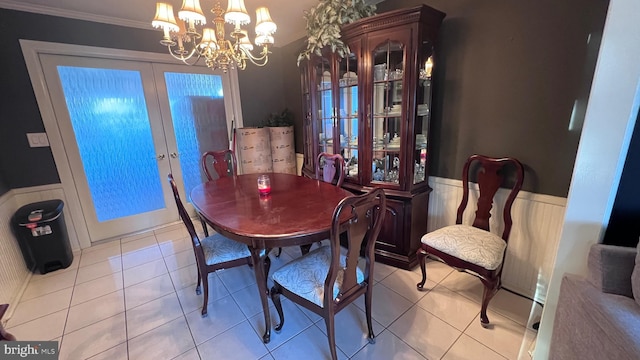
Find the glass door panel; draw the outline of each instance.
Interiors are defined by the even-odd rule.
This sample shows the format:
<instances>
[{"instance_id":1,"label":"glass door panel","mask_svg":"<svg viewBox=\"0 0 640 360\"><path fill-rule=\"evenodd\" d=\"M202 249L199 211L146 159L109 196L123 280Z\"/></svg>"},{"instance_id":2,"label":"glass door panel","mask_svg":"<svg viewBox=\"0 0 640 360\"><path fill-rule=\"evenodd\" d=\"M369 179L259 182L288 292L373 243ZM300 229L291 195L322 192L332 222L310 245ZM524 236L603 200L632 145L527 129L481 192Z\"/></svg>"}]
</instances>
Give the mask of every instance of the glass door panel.
<instances>
[{"instance_id":1,"label":"glass door panel","mask_svg":"<svg viewBox=\"0 0 640 360\"><path fill-rule=\"evenodd\" d=\"M207 179L201 168L200 162L202 153L212 150L223 150L229 148L230 129L228 127L224 99L223 81L220 75L212 74L209 69L207 73L201 74L170 72L164 72L170 116L162 116L172 120L171 125L175 139L177 152L169 152L172 163L178 160L179 164L171 164L175 174L177 165L181 171L185 193L189 194L194 187ZM190 201L187 195L184 199Z\"/></svg>"},{"instance_id":2,"label":"glass door panel","mask_svg":"<svg viewBox=\"0 0 640 360\"><path fill-rule=\"evenodd\" d=\"M76 67L68 66L57 66L58 72L75 137L98 221L103 222L140 213L161 209L165 207L156 156L142 84L140 71ZM126 176L129 181L123 182L122 176Z\"/></svg>"},{"instance_id":3,"label":"glass door panel","mask_svg":"<svg viewBox=\"0 0 640 360\"><path fill-rule=\"evenodd\" d=\"M300 64L301 69L301 86L303 105L303 109L302 109L304 118L303 125L304 136L303 137L303 142L304 154L305 154L303 167L308 171L315 171L314 166L315 160L313 155L315 148L314 141L316 138L313 131L313 126L311 118L312 114L312 107L311 86L309 76L309 61L305 61Z\"/></svg>"},{"instance_id":4,"label":"glass door panel","mask_svg":"<svg viewBox=\"0 0 640 360\"><path fill-rule=\"evenodd\" d=\"M340 153L343 157L345 161L346 173L346 177L356 178L358 175L358 138L359 134L358 123L358 76L357 59L355 54L351 53L345 58L340 60L339 65L339 109L338 113L340 144Z\"/></svg>"},{"instance_id":5,"label":"glass door panel","mask_svg":"<svg viewBox=\"0 0 640 360\"><path fill-rule=\"evenodd\" d=\"M403 69L404 49L400 42L388 41L373 51L373 95L372 104L373 108L372 139L373 148L372 163L372 181L380 183L399 184L402 141L400 134L402 134L403 104Z\"/></svg>"},{"instance_id":6,"label":"glass door panel","mask_svg":"<svg viewBox=\"0 0 640 360\"><path fill-rule=\"evenodd\" d=\"M316 100L318 114L317 121L319 151L334 154L334 111L332 87L332 77L329 59L321 58L315 67L315 84L317 84Z\"/></svg>"},{"instance_id":7,"label":"glass door panel","mask_svg":"<svg viewBox=\"0 0 640 360\"><path fill-rule=\"evenodd\" d=\"M433 45L426 40L421 46L418 56L420 66L416 92L416 99L417 103L416 108L415 137L415 147L413 153L413 164L414 169L413 182L415 184L426 181L427 175L427 155L429 134L430 114L432 99L432 81L433 59Z\"/></svg>"}]
</instances>

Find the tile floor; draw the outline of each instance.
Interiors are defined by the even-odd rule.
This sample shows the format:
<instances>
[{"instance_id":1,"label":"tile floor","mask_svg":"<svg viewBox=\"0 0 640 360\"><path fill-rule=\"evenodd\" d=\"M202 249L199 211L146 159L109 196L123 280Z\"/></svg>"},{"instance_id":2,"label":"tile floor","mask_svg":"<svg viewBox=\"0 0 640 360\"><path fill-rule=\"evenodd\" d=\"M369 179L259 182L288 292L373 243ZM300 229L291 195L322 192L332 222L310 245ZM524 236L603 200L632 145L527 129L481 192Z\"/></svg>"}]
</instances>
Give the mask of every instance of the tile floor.
<instances>
[{"instance_id":1,"label":"tile floor","mask_svg":"<svg viewBox=\"0 0 640 360\"><path fill-rule=\"evenodd\" d=\"M200 316L202 297L195 294L196 266L188 236L182 224L175 224L157 230L98 245L77 254L69 268L42 275L34 274L6 327L20 340L57 340L60 345L60 359L302 359L328 359L329 353L324 322L316 315L286 300L282 303L287 321L281 333L272 332L271 342L265 345L260 340L264 326L261 308L253 273L249 266L220 271L209 276L210 292L207 319ZM429 262L426 292L418 292L414 286L420 279L419 268L407 272L376 262L373 307L374 329L377 336L375 345L367 342L363 297L340 313L336 319L338 355L342 359L530 359L528 353L536 334L528 325L539 319L540 306L502 289L490 304L489 316L494 328L484 330L479 323L479 303L482 292L481 282L469 275L455 271L438 262ZM272 256L272 271L300 254L298 248L285 248L280 259Z\"/></svg>"}]
</instances>

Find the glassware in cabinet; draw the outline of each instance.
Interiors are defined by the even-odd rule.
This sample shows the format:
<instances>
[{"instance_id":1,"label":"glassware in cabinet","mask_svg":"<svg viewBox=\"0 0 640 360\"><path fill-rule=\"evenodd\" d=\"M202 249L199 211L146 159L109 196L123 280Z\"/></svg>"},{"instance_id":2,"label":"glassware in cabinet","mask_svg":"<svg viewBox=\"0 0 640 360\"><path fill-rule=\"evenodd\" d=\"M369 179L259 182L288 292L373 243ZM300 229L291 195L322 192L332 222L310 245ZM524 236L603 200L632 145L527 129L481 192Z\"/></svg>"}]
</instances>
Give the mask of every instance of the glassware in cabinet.
<instances>
[{"instance_id":1,"label":"glassware in cabinet","mask_svg":"<svg viewBox=\"0 0 640 360\"><path fill-rule=\"evenodd\" d=\"M332 71L330 59L322 57L316 63L313 72L315 78L314 83L316 87L315 95L316 97L315 102L317 105L316 127L318 136L318 154L322 152L334 154L334 107L332 83Z\"/></svg>"},{"instance_id":2,"label":"glassware in cabinet","mask_svg":"<svg viewBox=\"0 0 640 360\"><path fill-rule=\"evenodd\" d=\"M402 125L403 113L403 98L404 71L403 67L405 43L393 40L386 40L372 51L373 70L371 74L373 87L372 106L373 111L372 122L372 149L371 182L380 184L399 185L402 174L401 162L402 154L401 150L403 145L402 136L404 129Z\"/></svg>"},{"instance_id":3,"label":"glassware in cabinet","mask_svg":"<svg viewBox=\"0 0 640 360\"><path fill-rule=\"evenodd\" d=\"M345 161L345 174L347 178L357 178L359 173L359 153L358 149L359 145L358 141L359 137L359 101L358 70L357 57L354 53L350 53L343 59L338 61L340 79L338 80L339 88L338 113L338 126L340 142L339 146L339 150Z\"/></svg>"}]
</instances>

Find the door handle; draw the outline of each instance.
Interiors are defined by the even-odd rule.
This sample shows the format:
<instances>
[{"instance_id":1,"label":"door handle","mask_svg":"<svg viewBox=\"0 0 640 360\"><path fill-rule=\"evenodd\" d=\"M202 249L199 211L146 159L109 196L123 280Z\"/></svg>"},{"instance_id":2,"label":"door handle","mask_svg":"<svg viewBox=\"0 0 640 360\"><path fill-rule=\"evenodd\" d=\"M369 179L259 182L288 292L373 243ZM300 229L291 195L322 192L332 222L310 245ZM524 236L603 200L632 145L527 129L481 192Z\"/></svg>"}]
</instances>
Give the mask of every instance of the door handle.
<instances>
[{"instance_id":1,"label":"door handle","mask_svg":"<svg viewBox=\"0 0 640 360\"><path fill-rule=\"evenodd\" d=\"M158 160L161 160L165 159L166 155L164 154L158 154L157 157Z\"/></svg>"},{"instance_id":2,"label":"door handle","mask_svg":"<svg viewBox=\"0 0 640 360\"><path fill-rule=\"evenodd\" d=\"M170 152L170 157L175 159L176 157L177 159L178 155L176 152L172 152L171 154Z\"/></svg>"}]
</instances>

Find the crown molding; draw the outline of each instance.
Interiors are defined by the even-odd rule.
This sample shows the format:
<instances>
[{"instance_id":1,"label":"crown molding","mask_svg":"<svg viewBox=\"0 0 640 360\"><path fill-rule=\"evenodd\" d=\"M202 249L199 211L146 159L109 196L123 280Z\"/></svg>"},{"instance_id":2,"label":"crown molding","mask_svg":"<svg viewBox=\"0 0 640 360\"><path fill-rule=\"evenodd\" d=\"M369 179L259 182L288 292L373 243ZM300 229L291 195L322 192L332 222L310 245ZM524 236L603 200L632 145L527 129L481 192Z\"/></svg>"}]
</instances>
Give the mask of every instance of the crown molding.
<instances>
[{"instance_id":1,"label":"crown molding","mask_svg":"<svg viewBox=\"0 0 640 360\"><path fill-rule=\"evenodd\" d=\"M42 5L30 4L12 0L0 0L0 8L1 8L34 13L67 18L103 23L120 26L152 30L150 23L114 17L99 15L76 11L56 8Z\"/></svg>"}]
</instances>

